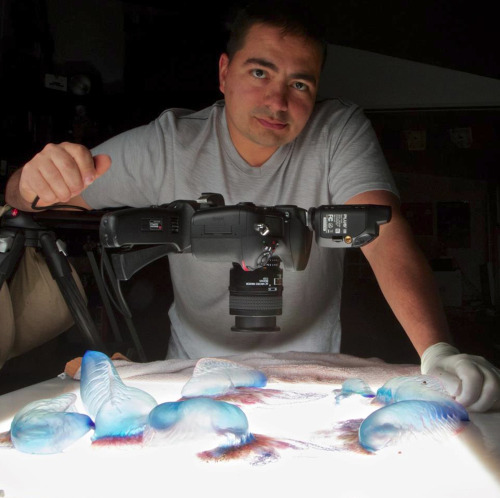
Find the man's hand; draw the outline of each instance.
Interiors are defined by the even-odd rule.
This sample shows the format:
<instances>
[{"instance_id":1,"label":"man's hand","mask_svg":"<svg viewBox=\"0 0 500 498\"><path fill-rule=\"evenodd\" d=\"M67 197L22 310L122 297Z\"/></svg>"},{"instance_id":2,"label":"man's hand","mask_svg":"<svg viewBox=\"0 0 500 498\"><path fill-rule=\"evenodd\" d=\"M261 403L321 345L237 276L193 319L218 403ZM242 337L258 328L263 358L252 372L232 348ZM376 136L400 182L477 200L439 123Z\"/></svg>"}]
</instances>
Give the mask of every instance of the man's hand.
<instances>
[{"instance_id":1,"label":"man's hand","mask_svg":"<svg viewBox=\"0 0 500 498\"><path fill-rule=\"evenodd\" d=\"M111 164L111 158L106 155L99 155L92 157L91 151L82 145L65 142L60 144L48 144L42 151L37 154L22 168L19 183L19 193L21 197L30 206L37 195L39 199L39 206L41 207L57 203L67 203L72 199L76 197L97 178L106 172Z\"/></svg>"},{"instance_id":2,"label":"man's hand","mask_svg":"<svg viewBox=\"0 0 500 498\"><path fill-rule=\"evenodd\" d=\"M427 348L421 358L421 373L435 376L440 379L450 395L454 396L457 402L463 405L470 411L482 412L491 409L500 409L500 370L494 366L481 356L475 356L464 354L460 354L458 350L449 344L441 342Z\"/></svg>"}]
</instances>

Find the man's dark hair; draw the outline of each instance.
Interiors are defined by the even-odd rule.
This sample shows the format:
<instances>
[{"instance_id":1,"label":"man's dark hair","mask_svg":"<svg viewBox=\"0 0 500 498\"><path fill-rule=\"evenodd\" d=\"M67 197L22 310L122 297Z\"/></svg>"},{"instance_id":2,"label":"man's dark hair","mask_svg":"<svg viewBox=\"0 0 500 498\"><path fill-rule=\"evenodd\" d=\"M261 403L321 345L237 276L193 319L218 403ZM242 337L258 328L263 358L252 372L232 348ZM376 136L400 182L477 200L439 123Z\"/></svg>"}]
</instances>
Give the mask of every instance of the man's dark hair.
<instances>
[{"instance_id":1,"label":"man's dark hair","mask_svg":"<svg viewBox=\"0 0 500 498\"><path fill-rule=\"evenodd\" d=\"M283 34L289 34L310 39L317 44L321 51L323 66L325 62L327 50L326 29L318 14L304 5L305 1L283 0L256 0L238 7L232 12L226 25L229 35L226 50L230 59L243 47L247 33L252 26L260 23L270 25L281 29Z\"/></svg>"}]
</instances>

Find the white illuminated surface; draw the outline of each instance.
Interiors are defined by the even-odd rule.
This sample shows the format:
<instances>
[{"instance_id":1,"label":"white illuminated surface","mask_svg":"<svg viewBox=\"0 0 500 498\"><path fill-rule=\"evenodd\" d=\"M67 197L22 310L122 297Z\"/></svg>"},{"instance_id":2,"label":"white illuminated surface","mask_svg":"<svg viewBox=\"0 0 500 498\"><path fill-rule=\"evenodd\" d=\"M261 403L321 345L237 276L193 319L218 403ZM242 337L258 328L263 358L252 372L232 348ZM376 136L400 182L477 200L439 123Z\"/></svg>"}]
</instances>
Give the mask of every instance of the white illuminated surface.
<instances>
[{"instance_id":1,"label":"white illuminated surface","mask_svg":"<svg viewBox=\"0 0 500 498\"><path fill-rule=\"evenodd\" d=\"M264 465L253 465L249 460L239 459L217 462L203 461L179 444L169 447L138 447L102 448L90 447L90 434L59 455L29 455L10 448L0 448L0 496L7 498L139 497L212 496L303 496L307 497L324 496L353 498L376 497L467 497L500 498L500 413L478 415L472 418L478 424L442 442L430 441L415 442L407 447L396 447L371 455L346 450L328 451L317 448L332 443L331 430L335 423L350 418L365 418L373 409L364 400L349 398L337 406L331 391L341 385L269 383L267 388L307 393L329 394L324 398L305 401L270 400L268 404L240 405L248 418L251 432L279 439L298 440L310 443L308 448L277 450L279 458ZM79 383L69 379L54 379L0 397L0 432L9 430L12 417L27 402L68 392L79 393ZM126 384L146 390L160 402L178 400L184 382L145 382L124 380ZM85 412L79 399L79 410Z\"/></svg>"}]
</instances>

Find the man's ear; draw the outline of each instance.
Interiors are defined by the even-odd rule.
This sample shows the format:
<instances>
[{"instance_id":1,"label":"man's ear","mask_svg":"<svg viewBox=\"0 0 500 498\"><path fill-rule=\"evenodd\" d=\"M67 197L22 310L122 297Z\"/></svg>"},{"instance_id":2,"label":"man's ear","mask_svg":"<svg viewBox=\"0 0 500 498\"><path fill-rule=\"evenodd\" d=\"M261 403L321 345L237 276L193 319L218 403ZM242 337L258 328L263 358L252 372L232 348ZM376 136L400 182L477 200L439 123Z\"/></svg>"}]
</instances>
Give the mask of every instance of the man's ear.
<instances>
[{"instance_id":1,"label":"man's ear","mask_svg":"<svg viewBox=\"0 0 500 498\"><path fill-rule=\"evenodd\" d=\"M229 64L229 57L226 53L222 53L220 57L219 62L219 88L220 90L224 95L225 91L225 84L228 66Z\"/></svg>"}]
</instances>

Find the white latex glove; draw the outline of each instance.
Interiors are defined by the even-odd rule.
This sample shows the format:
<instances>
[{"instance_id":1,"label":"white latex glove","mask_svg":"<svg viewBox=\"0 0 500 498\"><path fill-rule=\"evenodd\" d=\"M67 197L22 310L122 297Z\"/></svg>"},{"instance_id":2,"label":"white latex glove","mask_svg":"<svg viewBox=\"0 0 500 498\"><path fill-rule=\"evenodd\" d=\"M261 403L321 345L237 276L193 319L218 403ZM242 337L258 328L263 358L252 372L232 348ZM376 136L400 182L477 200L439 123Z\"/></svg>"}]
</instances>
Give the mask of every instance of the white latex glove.
<instances>
[{"instance_id":1,"label":"white latex glove","mask_svg":"<svg viewBox=\"0 0 500 498\"><path fill-rule=\"evenodd\" d=\"M494 366L483 357L465 354L461 354L456 348L446 343L441 342L428 347L424 352L421 358L421 374L428 374L439 378L450 395L470 411L482 412L491 409L500 409L500 370Z\"/></svg>"}]
</instances>

